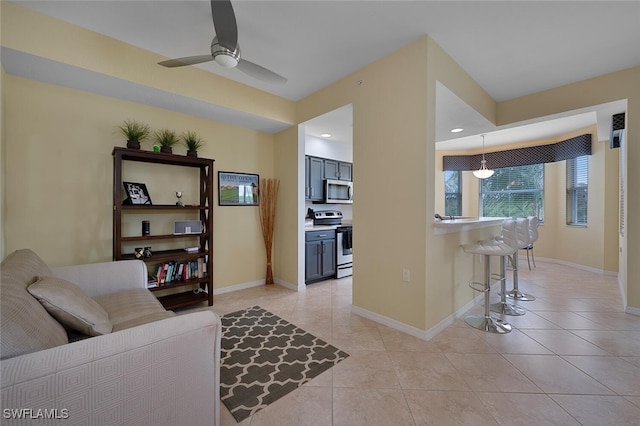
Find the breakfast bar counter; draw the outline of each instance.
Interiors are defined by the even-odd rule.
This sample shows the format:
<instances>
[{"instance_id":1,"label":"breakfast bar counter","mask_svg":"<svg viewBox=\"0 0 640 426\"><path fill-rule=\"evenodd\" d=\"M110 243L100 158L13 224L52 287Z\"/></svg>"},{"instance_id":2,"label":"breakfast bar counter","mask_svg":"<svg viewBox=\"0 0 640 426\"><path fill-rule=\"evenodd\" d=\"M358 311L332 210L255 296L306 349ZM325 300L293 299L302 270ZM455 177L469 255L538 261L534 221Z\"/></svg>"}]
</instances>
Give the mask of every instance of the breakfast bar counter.
<instances>
[{"instance_id":1,"label":"breakfast bar counter","mask_svg":"<svg viewBox=\"0 0 640 426\"><path fill-rule=\"evenodd\" d=\"M502 217L457 217L452 220L451 219L437 220L434 223L434 230L436 235L439 235L466 231L501 225L506 218Z\"/></svg>"}]
</instances>

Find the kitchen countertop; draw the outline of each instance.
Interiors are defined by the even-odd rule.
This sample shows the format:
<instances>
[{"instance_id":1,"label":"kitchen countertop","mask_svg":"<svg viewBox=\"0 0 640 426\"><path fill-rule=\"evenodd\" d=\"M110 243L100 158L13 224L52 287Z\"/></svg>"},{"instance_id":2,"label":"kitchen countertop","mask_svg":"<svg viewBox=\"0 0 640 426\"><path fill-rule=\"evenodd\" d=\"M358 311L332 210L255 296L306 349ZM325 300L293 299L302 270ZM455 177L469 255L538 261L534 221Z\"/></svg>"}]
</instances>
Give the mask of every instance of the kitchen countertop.
<instances>
[{"instance_id":1,"label":"kitchen countertop","mask_svg":"<svg viewBox=\"0 0 640 426\"><path fill-rule=\"evenodd\" d=\"M501 225L503 221L508 218L502 217L463 217L459 218L456 218L452 221L448 219L434 222L434 230L436 235L451 233L460 232L494 226Z\"/></svg>"},{"instance_id":2,"label":"kitchen countertop","mask_svg":"<svg viewBox=\"0 0 640 426\"><path fill-rule=\"evenodd\" d=\"M341 225L323 225L305 226L305 232L312 231L333 230L337 229L339 227L348 226L352 226L352 221L343 220Z\"/></svg>"}]
</instances>

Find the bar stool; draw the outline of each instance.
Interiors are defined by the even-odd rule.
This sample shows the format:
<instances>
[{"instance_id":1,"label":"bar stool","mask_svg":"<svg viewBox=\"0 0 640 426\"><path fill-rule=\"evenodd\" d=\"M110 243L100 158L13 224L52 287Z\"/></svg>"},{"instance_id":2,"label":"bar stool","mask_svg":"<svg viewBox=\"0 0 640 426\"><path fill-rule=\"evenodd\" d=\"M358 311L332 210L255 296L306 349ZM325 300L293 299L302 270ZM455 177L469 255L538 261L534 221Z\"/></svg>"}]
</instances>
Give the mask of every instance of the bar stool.
<instances>
[{"instance_id":1,"label":"bar stool","mask_svg":"<svg viewBox=\"0 0 640 426\"><path fill-rule=\"evenodd\" d=\"M518 288L518 249L511 256L511 262L513 269L513 289L506 294L506 297L520 301L531 301L535 300L535 296L520 292ZM525 249L529 244L529 218L519 218L515 221L516 226L517 248L520 249Z\"/></svg>"},{"instance_id":2,"label":"bar stool","mask_svg":"<svg viewBox=\"0 0 640 426\"><path fill-rule=\"evenodd\" d=\"M515 228L511 229L505 228L504 223L503 224L501 238L493 241L496 242L502 242L511 248L511 252L506 255L500 257L500 266L501 270L500 274L494 274L494 279L500 280L501 289L500 294L501 298L499 302L491 304L490 309L493 312L513 316L520 316L526 313L524 309L516 305L507 302L506 297L507 259L518 251L518 243L516 235Z\"/></svg>"},{"instance_id":3,"label":"bar stool","mask_svg":"<svg viewBox=\"0 0 640 426\"><path fill-rule=\"evenodd\" d=\"M461 247L466 253L479 254L484 256L484 283L473 282L468 285L475 290L484 292L484 315L470 315L465 318L465 322L469 325L477 329L488 332L500 334L504 334L511 331L511 325L504 321L498 318L492 317L490 313L490 282L492 277L491 273L490 260L491 256L507 256L518 250L503 241L495 240L490 241L482 241L475 244L465 244ZM508 235L514 235L506 238L511 239L515 240L515 221L508 219L503 224L503 231Z\"/></svg>"},{"instance_id":4,"label":"bar stool","mask_svg":"<svg viewBox=\"0 0 640 426\"><path fill-rule=\"evenodd\" d=\"M538 240L539 234L538 230L539 222L539 218L535 216L529 216L529 245L523 249L526 251L529 270L531 270L531 260L533 261L534 268L536 267L534 254L533 253L533 248L534 242ZM530 258L529 252L531 252L531 259Z\"/></svg>"}]
</instances>

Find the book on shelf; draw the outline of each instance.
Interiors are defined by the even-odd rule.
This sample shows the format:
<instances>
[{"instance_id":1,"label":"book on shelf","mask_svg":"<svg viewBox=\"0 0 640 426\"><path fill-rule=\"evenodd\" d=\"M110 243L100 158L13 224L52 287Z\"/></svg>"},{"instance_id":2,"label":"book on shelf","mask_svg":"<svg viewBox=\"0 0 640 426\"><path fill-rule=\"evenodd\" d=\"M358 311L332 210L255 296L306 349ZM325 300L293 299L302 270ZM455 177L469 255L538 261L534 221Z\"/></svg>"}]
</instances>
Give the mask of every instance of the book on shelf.
<instances>
[{"instance_id":1,"label":"book on shelf","mask_svg":"<svg viewBox=\"0 0 640 426\"><path fill-rule=\"evenodd\" d=\"M177 282L184 282L193 279L200 279L206 277L206 263L203 258L198 258L197 260L185 261L174 261L162 263L157 265L155 271L155 280L158 286L166 285Z\"/></svg>"}]
</instances>

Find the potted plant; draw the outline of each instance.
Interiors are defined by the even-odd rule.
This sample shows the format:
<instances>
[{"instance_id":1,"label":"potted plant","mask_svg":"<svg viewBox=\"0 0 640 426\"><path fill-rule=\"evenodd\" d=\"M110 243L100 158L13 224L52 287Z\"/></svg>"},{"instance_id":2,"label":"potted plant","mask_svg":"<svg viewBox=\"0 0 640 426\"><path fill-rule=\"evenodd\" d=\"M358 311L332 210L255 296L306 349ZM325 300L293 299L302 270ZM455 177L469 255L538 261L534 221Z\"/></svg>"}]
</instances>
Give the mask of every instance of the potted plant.
<instances>
[{"instance_id":1,"label":"potted plant","mask_svg":"<svg viewBox=\"0 0 640 426\"><path fill-rule=\"evenodd\" d=\"M197 157L197 150L202 147L204 143L202 139L196 132L192 131L188 131L182 135L182 139L184 144L187 148L187 156Z\"/></svg>"},{"instance_id":2,"label":"potted plant","mask_svg":"<svg viewBox=\"0 0 640 426\"><path fill-rule=\"evenodd\" d=\"M148 125L139 122L135 120L125 120L123 124L117 127L127 140L127 148L140 149L140 142L147 138L150 132L150 129Z\"/></svg>"},{"instance_id":3,"label":"potted plant","mask_svg":"<svg viewBox=\"0 0 640 426\"><path fill-rule=\"evenodd\" d=\"M154 136L156 141L160 146L160 151L164 153L172 153L172 148L179 140L177 135L175 131L167 129L163 129L155 132Z\"/></svg>"}]
</instances>

